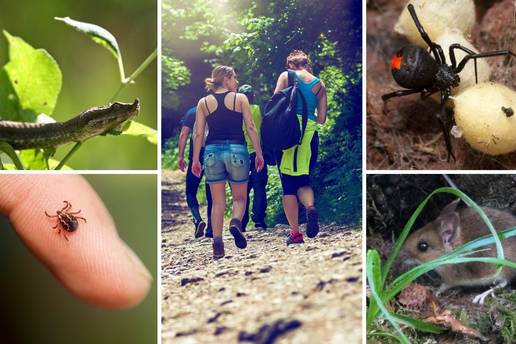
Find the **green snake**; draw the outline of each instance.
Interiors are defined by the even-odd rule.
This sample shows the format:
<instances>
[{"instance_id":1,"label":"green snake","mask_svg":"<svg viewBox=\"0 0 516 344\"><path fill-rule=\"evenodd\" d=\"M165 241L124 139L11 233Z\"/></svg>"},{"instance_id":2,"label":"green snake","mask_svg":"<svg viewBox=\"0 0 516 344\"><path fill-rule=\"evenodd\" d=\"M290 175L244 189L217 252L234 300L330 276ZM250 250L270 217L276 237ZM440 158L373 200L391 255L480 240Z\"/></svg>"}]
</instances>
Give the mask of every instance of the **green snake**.
<instances>
[{"instance_id":1,"label":"green snake","mask_svg":"<svg viewBox=\"0 0 516 344\"><path fill-rule=\"evenodd\" d=\"M7 121L0 121L0 142L4 142L16 149L45 148L55 147L64 144L72 142L81 142L94 136L111 133L120 133L119 129L125 121L137 115L140 109L139 100L137 99L132 103L122 103L116 102L104 106L94 107L83 112L69 120L64 122L46 123L42 123Z\"/></svg>"}]
</instances>

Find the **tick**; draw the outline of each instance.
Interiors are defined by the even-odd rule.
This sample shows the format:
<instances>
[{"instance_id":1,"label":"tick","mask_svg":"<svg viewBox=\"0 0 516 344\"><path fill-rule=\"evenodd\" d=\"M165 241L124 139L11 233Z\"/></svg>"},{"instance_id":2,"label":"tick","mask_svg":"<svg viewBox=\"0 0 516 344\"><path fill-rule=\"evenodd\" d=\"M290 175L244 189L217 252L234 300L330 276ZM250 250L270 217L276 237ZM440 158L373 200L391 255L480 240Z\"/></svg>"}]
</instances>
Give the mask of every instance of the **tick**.
<instances>
[{"instance_id":1,"label":"tick","mask_svg":"<svg viewBox=\"0 0 516 344\"><path fill-rule=\"evenodd\" d=\"M451 156L455 160L452 149L449 131L446 124L445 111L445 106L451 94L451 89L458 86L460 82L459 74L463 69L468 61L473 60L475 64L475 77L477 82L477 59L496 56L516 56L511 50L500 50L477 53L457 43L452 44L448 47L451 64L447 63L442 47L431 40L418 19L413 5L409 4L408 9L418 31L421 36L426 43L430 52L426 49L411 45L401 48L393 57L391 61L391 68L393 77L398 84L406 89L396 91L382 96L383 102L393 97L399 97L416 93L420 93L423 99L437 92L441 94L440 112L435 115L440 123L447 149L449 162ZM454 50L461 50L467 54L458 62ZM513 114L502 109L509 118Z\"/></svg>"},{"instance_id":2,"label":"tick","mask_svg":"<svg viewBox=\"0 0 516 344\"><path fill-rule=\"evenodd\" d=\"M74 212L71 211L72 205L67 201L62 201L66 204L61 210L57 210L55 215L49 215L45 210L45 215L50 218L57 218L57 224L51 228L56 229L59 227L58 234L61 234L62 229L67 232L73 232L77 230L79 225L78 219L82 219L86 224L87 220L85 218L75 215L80 214L81 210ZM63 235L67 241L69 241L65 232Z\"/></svg>"}]
</instances>

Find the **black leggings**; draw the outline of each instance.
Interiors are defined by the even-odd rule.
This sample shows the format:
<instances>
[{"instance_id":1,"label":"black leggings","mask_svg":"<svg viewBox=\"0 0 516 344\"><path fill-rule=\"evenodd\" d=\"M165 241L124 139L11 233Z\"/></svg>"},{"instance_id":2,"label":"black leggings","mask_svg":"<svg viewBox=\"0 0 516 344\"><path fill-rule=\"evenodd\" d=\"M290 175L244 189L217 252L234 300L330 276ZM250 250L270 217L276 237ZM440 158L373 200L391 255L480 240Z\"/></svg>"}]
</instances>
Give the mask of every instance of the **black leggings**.
<instances>
[{"instance_id":1,"label":"black leggings","mask_svg":"<svg viewBox=\"0 0 516 344\"><path fill-rule=\"evenodd\" d=\"M197 198L197 192L204 173L202 170L200 178L196 177L192 172L192 158L190 155L186 178L186 198L188 206L196 223L202 220L199 210L199 204ZM212 200L209 186L206 182L205 185L206 196L208 207L207 211L208 223L208 227L211 227L211 216ZM203 163L203 154L200 154L200 158L201 166Z\"/></svg>"},{"instance_id":2,"label":"black leggings","mask_svg":"<svg viewBox=\"0 0 516 344\"><path fill-rule=\"evenodd\" d=\"M281 181L283 191L283 195L297 195L297 191L302 187L306 186L310 186L310 178L315 168L317 162L318 150L319 141L317 132L315 132L313 137L310 143L311 149L311 156L309 166L309 174L305 175L295 176L284 174L280 172L280 167L283 151L279 151L276 156L277 166Z\"/></svg>"}]
</instances>

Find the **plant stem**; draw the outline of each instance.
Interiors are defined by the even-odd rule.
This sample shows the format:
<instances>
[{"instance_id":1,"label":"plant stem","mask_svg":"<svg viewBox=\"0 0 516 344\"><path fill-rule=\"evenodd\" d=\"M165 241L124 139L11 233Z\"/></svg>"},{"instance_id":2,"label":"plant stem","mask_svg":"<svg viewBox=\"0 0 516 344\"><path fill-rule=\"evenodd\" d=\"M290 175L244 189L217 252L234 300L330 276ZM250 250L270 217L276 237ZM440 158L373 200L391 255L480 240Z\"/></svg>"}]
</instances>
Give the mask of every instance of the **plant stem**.
<instances>
[{"instance_id":1,"label":"plant stem","mask_svg":"<svg viewBox=\"0 0 516 344\"><path fill-rule=\"evenodd\" d=\"M82 144L82 142L76 142L72 149L68 152L66 156L62 159L55 169L56 170L60 170L70 158L79 148Z\"/></svg>"},{"instance_id":2,"label":"plant stem","mask_svg":"<svg viewBox=\"0 0 516 344\"><path fill-rule=\"evenodd\" d=\"M117 91L114 95L110 100L110 102L114 101L116 98L121 92L128 85L134 81L134 79L140 75L147 67L157 56L157 49L155 49L142 63L129 77L122 81L122 83Z\"/></svg>"}]
</instances>

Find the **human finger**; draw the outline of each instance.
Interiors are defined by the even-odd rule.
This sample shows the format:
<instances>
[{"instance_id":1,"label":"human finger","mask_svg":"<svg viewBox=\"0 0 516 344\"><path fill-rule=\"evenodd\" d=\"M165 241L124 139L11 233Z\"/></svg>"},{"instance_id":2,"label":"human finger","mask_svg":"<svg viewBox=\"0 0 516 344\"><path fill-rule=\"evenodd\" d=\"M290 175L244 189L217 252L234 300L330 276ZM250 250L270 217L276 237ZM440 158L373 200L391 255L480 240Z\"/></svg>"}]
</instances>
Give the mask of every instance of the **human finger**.
<instances>
[{"instance_id":1,"label":"human finger","mask_svg":"<svg viewBox=\"0 0 516 344\"><path fill-rule=\"evenodd\" d=\"M0 212L6 214L15 230L25 244L32 252L54 275L68 290L90 303L109 308L128 308L140 302L148 292L152 279L148 271L136 255L119 237L112 219L102 201L91 187L80 175L2 175L0 179ZM70 219L54 217L58 211L73 212L75 216L84 218L78 220L78 228L71 233L64 228L71 227ZM64 200L70 204L67 208L63 209L65 205Z\"/></svg>"}]
</instances>

